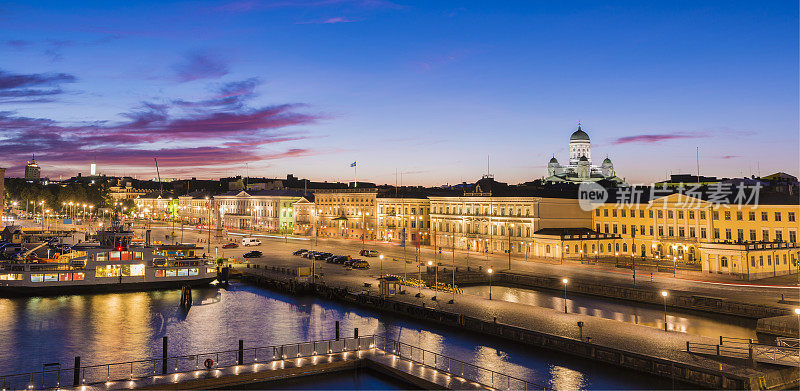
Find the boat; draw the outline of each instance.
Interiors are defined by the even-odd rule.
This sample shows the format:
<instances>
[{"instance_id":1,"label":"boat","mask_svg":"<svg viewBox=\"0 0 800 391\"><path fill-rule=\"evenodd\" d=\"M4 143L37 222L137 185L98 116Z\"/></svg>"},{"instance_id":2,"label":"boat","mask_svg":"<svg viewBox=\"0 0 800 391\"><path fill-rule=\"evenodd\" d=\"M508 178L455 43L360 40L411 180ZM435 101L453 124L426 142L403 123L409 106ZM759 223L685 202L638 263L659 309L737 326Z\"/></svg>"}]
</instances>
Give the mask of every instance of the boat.
<instances>
[{"instance_id":1,"label":"boat","mask_svg":"<svg viewBox=\"0 0 800 391\"><path fill-rule=\"evenodd\" d=\"M169 245L151 245L147 242L133 242L134 232L119 225L104 231L98 231L96 242L84 243L72 247L71 251L61 255L56 259L41 260L29 256L32 250L14 260L0 261L0 296L29 296L70 294L100 292L139 291L208 285L217 278L216 264L209 258L196 256L202 248L193 244Z\"/></svg>"}]
</instances>

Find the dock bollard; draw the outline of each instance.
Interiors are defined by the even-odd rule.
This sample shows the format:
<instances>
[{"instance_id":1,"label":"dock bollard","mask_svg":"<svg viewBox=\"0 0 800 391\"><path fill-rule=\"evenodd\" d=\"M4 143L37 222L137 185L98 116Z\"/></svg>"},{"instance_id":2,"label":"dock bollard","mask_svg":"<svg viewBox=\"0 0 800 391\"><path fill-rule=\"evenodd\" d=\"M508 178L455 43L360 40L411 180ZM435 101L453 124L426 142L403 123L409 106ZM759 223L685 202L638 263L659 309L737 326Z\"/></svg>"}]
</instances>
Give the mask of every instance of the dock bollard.
<instances>
[{"instance_id":1,"label":"dock bollard","mask_svg":"<svg viewBox=\"0 0 800 391\"><path fill-rule=\"evenodd\" d=\"M357 339L358 339L358 328L354 328L354 338Z\"/></svg>"},{"instance_id":2,"label":"dock bollard","mask_svg":"<svg viewBox=\"0 0 800 391\"><path fill-rule=\"evenodd\" d=\"M244 357L244 353L243 340L240 339L238 342L239 342L238 347L238 365L243 365Z\"/></svg>"},{"instance_id":3,"label":"dock bollard","mask_svg":"<svg viewBox=\"0 0 800 391\"><path fill-rule=\"evenodd\" d=\"M162 339L162 359L163 357L162 366L162 375L166 375L168 370L167 367L168 362L167 358L168 348L168 339L165 335Z\"/></svg>"},{"instance_id":4,"label":"dock bollard","mask_svg":"<svg viewBox=\"0 0 800 391\"><path fill-rule=\"evenodd\" d=\"M73 379L73 387L78 387L80 384L80 356L76 356L74 360Z\"/></svg>"}]
</instances>

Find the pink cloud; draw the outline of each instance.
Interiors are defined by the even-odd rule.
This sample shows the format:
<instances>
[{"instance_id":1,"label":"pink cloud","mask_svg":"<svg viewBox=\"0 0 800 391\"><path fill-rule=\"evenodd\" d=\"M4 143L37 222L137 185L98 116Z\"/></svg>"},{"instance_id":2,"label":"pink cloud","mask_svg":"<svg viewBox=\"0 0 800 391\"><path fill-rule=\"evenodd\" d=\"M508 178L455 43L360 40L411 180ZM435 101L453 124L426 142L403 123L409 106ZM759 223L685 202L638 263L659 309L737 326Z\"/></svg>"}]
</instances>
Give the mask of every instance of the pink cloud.
<instances>
[{"instance_id":1,"label":"pink cloud","mask_svg":"<svg viewBox=\"0 0 800 391\"><path fill-rule=\"evenodd\" d=\"M667 140L697 138L708 137L708 135L704 134L672 133L674 134L647 134L631 136L622 137L612 141L612 144L639 143L654 143Z\"/></svg>"}]
</instances>

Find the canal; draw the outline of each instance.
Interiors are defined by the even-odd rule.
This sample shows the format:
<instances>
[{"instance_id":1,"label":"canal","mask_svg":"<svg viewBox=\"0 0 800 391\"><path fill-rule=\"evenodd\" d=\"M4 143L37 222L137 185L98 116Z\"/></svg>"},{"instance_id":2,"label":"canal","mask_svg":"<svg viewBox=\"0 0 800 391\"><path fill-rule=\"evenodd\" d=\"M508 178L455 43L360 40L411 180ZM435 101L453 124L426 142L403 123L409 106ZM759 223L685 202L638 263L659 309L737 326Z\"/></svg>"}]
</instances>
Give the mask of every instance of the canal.
<instances>
[{"instance_id":1,"label":"canal","mask_svg":"<svg viewBox=\"0 0 800 391\"><path fill-rule=\"evenodd\" d=\"M594 296L574 294L567 291L567 312L575 313L642 325L660 329L664 329L664 308L660 306L621 300L615 300ZM705 313L667 308L667 330L716 338L720 336L757 339L756 332L756 320L739 317ZM547 290L536 290L524 288L500 286L491 286L492 299L505 301L553 309L560 312L564 312L564 293ZM489 286L469 286L463 288L464 293L489 298Z\"/></svg>"},{"instance_id":2,"label":"canal","mask_svg":"<svg viewBox=\"0 0 800 391\"><path fill-rule=\"evenodd\" d=\"M75 356L81 356L84 366L161 356L161 337L168 336L170 355L234 349L241 338L247 347L262 346L334 338L335 321L340 321L343 335L352 335L353 328L358 327L360 335L380 334L478 365L562 390L589 389L665 389L673 387L671 382L554 352L483 336L390 316L309 296L296 297L234 282L228 289L204 288L194 290L194 305L187 311L179 308L180 290L48 297L0 299L0 352L0 373L9 374L41 369L44 363L58 362L69 368ZM328 388L324 383L318 388Z\"/></svg>"}]
</instances>

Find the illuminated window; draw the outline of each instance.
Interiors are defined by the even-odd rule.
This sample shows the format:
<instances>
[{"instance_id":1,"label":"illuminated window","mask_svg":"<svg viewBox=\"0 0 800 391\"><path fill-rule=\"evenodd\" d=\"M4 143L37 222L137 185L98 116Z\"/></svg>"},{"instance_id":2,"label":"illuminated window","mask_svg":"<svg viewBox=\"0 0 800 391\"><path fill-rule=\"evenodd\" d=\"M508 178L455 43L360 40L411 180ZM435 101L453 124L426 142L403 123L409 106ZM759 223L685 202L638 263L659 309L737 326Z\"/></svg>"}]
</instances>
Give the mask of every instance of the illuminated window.
<instances>
[{"instance_id":1,"label":"illuminated window","mask_svg":"<svg viewBox=\"0 0 800 391\"><path fill-rule=\"evenodd\" d=\"M0 274L0 280L21 280L23 279L23 275L21 274Z\"/></svg>"},{"instance_id":2,"label":"illuminated window","mask_svg":"<svg viewBox=\"0 0 800 391\"><path fill-rule=\"evenodd\" d=\"M73 281L75 281L84 280L85 274L81 272L79 273L71 273L71 277Z\"/></svg>"},{"instance_id":3,"label":"illuminated window","mask_svg":"<svg viewBox=\"0 0 800 391\"><path fill-rule=\"evenodd\" d=\"M175 269L168 269L170 270L166 270L166 277L175 277L177 274L177 270Z\"/></svg>"},{"instance_id":4,"label":"illuminated window","mask_svg":"<svg viewBox=\"0 0 800 391\"><path fill-rule=\"evenodd\" d=\"M191 276L195 276L199 274L199 272L198 268L192 268L188 269L188 275Z\"/></svg>"},{"instance_id":5,"label":"illuminated window","mask_svg":"<svg viewBox=\"0 0 800 391\"><path fill-rule=\"evenodd\" d=\"M43 280L43 274L31 274L30 279L31 277L31 282L42 282Z\"/></svg>"}]
</instances>

